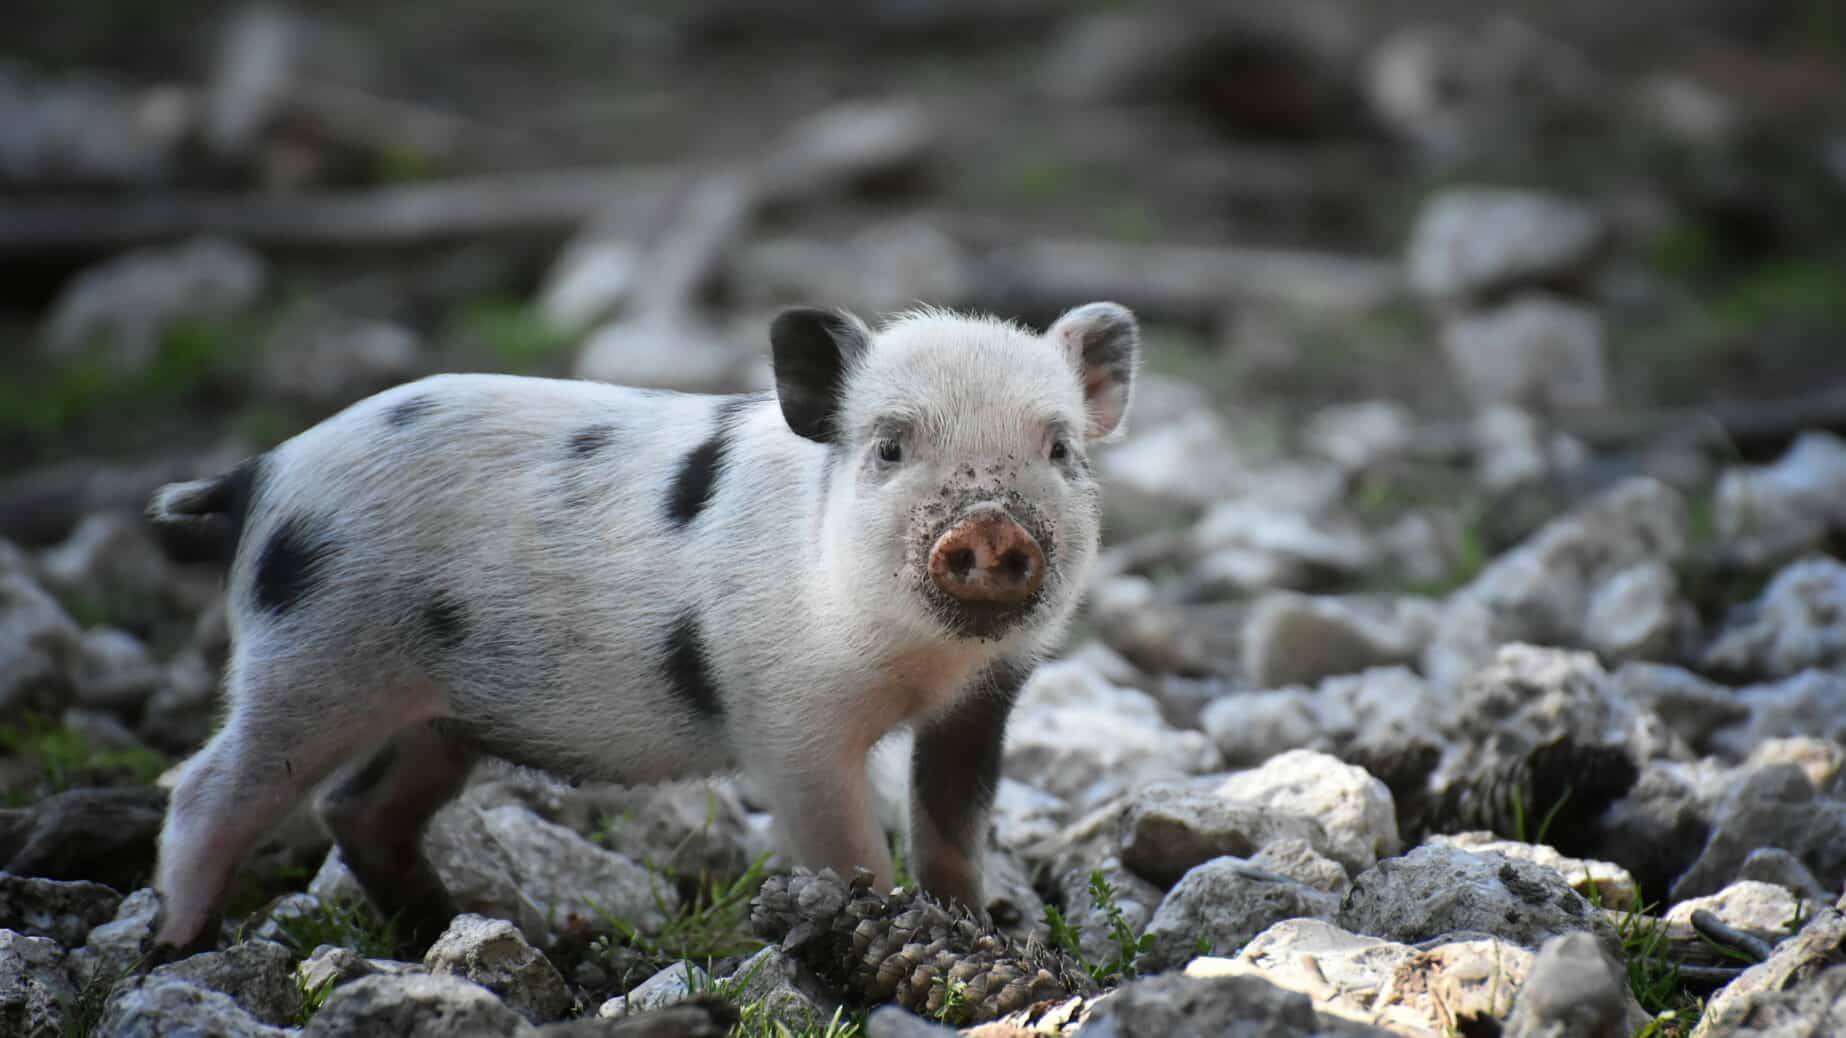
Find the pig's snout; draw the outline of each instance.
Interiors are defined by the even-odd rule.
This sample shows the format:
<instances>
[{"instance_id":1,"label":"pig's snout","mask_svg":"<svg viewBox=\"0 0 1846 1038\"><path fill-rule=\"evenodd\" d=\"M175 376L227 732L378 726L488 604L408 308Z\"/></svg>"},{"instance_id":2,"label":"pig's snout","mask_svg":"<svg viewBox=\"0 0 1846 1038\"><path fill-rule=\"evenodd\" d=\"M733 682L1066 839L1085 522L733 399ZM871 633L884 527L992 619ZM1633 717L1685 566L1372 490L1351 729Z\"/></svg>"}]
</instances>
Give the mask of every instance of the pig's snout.
<instances>
[{"instance_id":1,"label":"pig's snout","mask_svg":"<svg viewBox=\"0 0 1846 1038\"><path fill-rule=\"evenodd\" d=\"M1022 605L1036 593L1043 582L1045 566L1044 552L1030 533L1003 512L987 509L962 519L943 532L934 543L929 558L929 573L936 586L950 597L965 604L1010 607Z\"/></svg>"}]
</instances>

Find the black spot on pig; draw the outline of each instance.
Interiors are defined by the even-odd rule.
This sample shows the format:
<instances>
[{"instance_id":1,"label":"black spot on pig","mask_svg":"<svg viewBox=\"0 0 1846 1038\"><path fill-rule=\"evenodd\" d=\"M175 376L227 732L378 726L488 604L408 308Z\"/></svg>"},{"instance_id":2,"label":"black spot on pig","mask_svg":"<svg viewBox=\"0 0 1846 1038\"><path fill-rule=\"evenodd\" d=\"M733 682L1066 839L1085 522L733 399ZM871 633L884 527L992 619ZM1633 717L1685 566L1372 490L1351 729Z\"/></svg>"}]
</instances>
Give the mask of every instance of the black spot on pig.
<instances>
[{"instance_id":1,"label":"black spot on pig","mask_svg":"<svg viewBox=\"0 0 1846 1038\"><path fill-rule=\"evenodd\" d=\"M700 717L715 718L722 714L723 706L703 644L703 638L696 616L689 613L680 618L669 632L665 647L664 666L671 690Z\"/></svg>"},{"instance_id":2,"label":"black spot on pig","mask_svg":"<svg viewBox=\"0 0 1846 1038\"><path fill-rule=\"evenodd\" d=\"M328 795L326 799L334 802L356 798L362 796L378 784L390 770L399 752L394 742L387 742L374 753L358 771Z\"/></svg>"},{"instance_id":3,"label":"black spot on pig","mask_svg":"<svg viewBox=\"0 0 1846 1038\"><path fill-rule=\"evenodd\" d=\"M324 578L326 566L338 548L326 533L307 517L295 514L286 518L273 530L258 559L252 592L259 607L275 615L284 614L315 592Z\"/></svg>"},{"instance_id":4,"label":"black spot on pig","mask_svg":"<svg viewBox=\"0 0 1846 1038\"><path fill-rule=\"evenodd\" d=\"M445 648L454 648L466 639L466 609L460 602L446 592L436 592L423 608L422 618L425 626L435 643Z\"/></svg>"},{"instance_id":5,"label":"black spot on pig","mask_svg":"<svg viewBox=\"0 0 1846 1038\"><path fill-rule=\"evenodd\" d=\"M737 417L753 405L766 401L761 393L728 398L717 408L714 431L705 441L687 453L670 485L666 504L668 517L677 525L683 527L689 525L714 499L719 475Z\"/></svg>"},{"instance_id":6,"label":"black spot on pig","mask_svg":"<svg viewBox=\"0 0 1846 1038\"><path fill-rule=\"evenodd\" d=\"M585 458L595 454L608 446L612 440L613 430L609 424L594 424L578 430L569 437L568 448L572 455L579 458Z\"/></svg>"},{"instance_id":7,"label":"black spot on pig","mask_svg":"<svg viewBox=\"0 0 1846 1038\"><path fill-rule=\"evenodd\" d=\"M415 395L392 405L385 414L385 420L390 427L402 429L435 409L436 401L431 397L423 395Z\"/></svg>"}]
</instances>

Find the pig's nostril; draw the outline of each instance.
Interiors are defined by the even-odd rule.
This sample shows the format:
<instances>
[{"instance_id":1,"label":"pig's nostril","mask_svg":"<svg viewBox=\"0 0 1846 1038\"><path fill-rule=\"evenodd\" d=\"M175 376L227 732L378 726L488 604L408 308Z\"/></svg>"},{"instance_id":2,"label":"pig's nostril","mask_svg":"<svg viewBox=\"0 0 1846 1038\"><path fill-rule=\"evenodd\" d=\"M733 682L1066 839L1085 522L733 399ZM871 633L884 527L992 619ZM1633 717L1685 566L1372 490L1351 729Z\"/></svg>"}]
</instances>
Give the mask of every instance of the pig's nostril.
<instances>
[{"instance_id":1,"label":"pig's nostril","mask_svg":"<svg viewBox=\"0 0 1846 1038\"><path fill-rule=\"evenodd\" d=\"M975 552L969 548L960 548L951 552L946 561L951 572L958 578L965 579L970 576L975 564Z\"/></svg>"},{"instance_id":2,"label":"pig's nostril","mask_svg":"<svg viewBox=\"0 0 1846 1038\"><path fill-rule=\"evenodd\" d=\"M1017 549L1007 551L1002 557L1000 567L1003 574L1010 580L1016 582L1024 581L1030 571L1031 563L1026 553Z\"/></svg>"}]
</instances>

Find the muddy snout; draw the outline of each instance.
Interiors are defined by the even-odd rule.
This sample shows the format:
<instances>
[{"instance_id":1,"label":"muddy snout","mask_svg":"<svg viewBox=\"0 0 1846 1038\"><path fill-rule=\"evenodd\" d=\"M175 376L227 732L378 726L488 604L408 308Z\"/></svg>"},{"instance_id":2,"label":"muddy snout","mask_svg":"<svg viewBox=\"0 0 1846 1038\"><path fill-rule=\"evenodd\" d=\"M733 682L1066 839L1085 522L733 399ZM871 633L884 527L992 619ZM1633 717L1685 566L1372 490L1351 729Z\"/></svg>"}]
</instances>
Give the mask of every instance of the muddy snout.
<instances>
[{"instance_id":1,"label":"muddy snout","mask_svg":"<svg viewBox=\"0 0 1846 1038\"><path fill-rule=\"evenodd\" d=\"M958 602L973 606L1014 607L1025 604L1041 587L1046 564L1042 548L1031 534L1002 510L992 509L977 511L956 522L939 535L930 552L928 566L931 579L940 590Z\"/></svg>"}]
</instances>

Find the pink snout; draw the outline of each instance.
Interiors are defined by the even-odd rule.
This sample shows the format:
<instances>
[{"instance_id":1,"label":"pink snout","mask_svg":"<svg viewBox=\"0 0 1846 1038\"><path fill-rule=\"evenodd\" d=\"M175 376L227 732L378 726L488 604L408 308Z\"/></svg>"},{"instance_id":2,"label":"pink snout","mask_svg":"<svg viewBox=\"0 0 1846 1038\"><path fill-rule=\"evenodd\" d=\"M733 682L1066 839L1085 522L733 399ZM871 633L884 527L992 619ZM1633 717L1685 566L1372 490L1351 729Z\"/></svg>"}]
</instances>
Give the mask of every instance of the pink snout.
<instances>
[{"instance_id":1,"label":"pink snout","mask_svg":"<svg viewBox=\"0 0 1846 1038\"><path fill-rule=\"evenodd\" d=\"M968 517L940 534L929 555L929 573L936 586L952 598L963 603L1009 607L1022 605L1042 586L1045 564L1044 553L1036 541L1024 528L1003 513L990 511Z\"/></svg>"}]
</instances>

